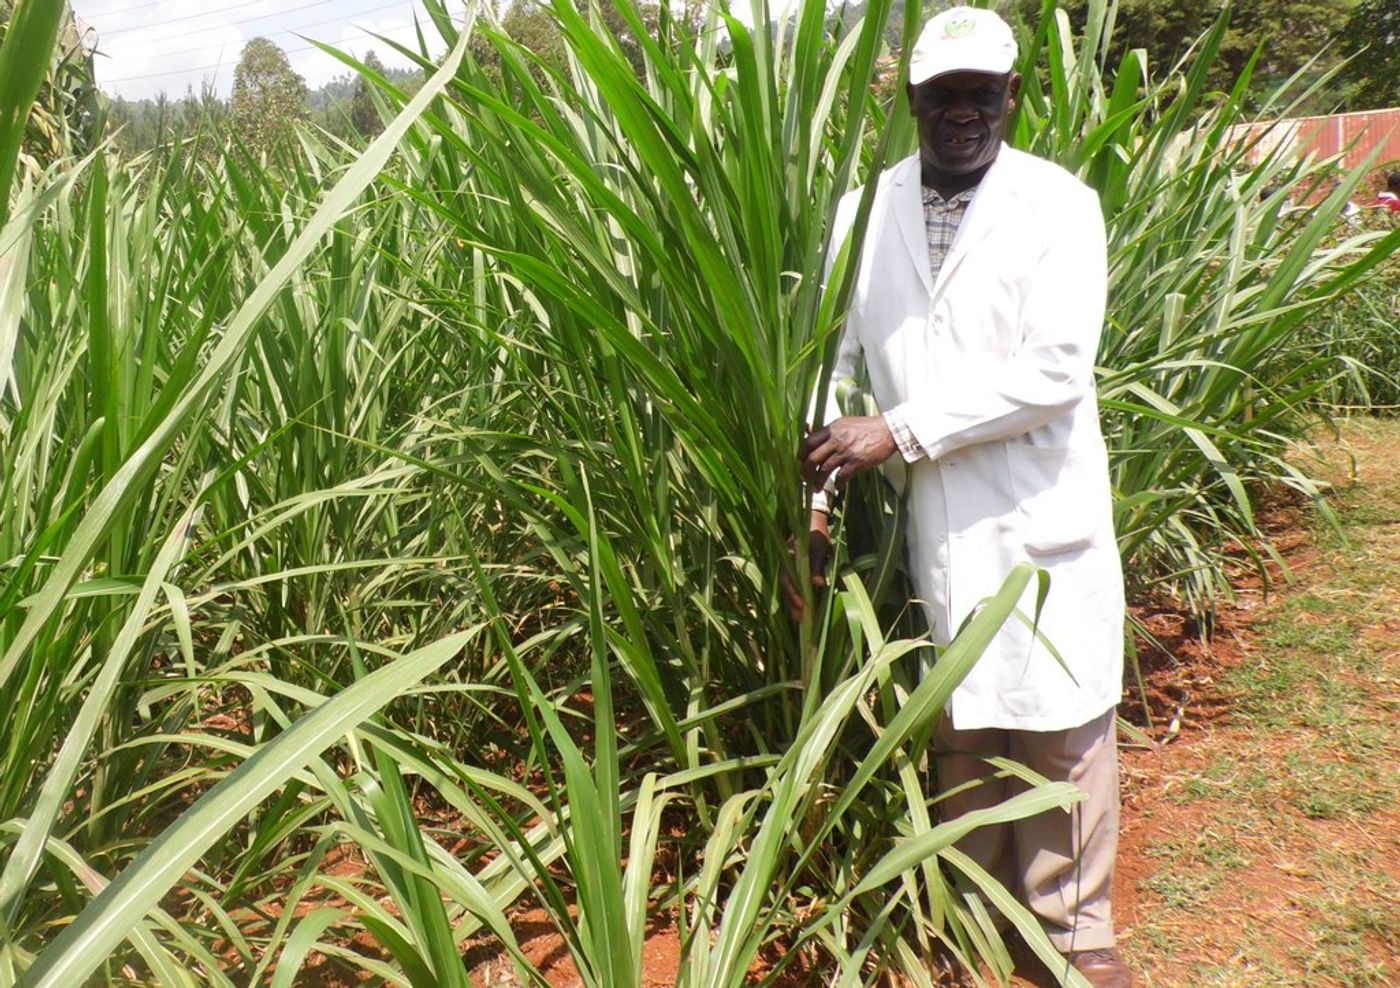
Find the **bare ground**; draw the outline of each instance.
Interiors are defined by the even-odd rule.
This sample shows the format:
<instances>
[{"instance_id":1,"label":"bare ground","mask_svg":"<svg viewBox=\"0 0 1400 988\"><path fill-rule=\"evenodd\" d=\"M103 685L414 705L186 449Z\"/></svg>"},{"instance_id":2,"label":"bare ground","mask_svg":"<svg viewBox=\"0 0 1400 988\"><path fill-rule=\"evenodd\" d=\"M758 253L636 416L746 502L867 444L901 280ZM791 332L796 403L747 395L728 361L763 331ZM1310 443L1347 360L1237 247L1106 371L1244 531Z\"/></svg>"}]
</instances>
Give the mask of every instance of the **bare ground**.
<instances>
[{"instance_id":1,"label":"bare ground","mask_svg":"<svg viewBox=\"0 0 1400 988\"><path fill-rule=\"evenodd\" d=\"M1276 538L1289 564L1292 582L1242 579L1237 600L1222 612L1213 641L1182 643L1173 663L1152 670L1148 679L1168 673L1178 730L1166 742L1124 751L1124 820L1115 898L1122 947L1146 988L1290 988L1379 988L1400 985L1400 552L1400 422L1367 420L1347 424L1340 444L1327 444L1325 469L1344 539L1305 510L1286 516Z\"/></svg>"}]
</instances>

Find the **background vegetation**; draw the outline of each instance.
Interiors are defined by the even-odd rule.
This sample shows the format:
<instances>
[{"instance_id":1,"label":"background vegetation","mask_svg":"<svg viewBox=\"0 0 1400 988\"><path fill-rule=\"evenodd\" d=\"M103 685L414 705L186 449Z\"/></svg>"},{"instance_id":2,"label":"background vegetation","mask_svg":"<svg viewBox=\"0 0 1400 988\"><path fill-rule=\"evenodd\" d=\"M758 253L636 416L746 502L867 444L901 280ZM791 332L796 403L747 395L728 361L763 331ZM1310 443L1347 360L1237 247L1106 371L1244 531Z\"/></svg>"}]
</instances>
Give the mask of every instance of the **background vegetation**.
<instances>
[{"instance_id":1,"label":"background vegetation","mask_svg":"<svg viewBox=\"0 0 1400 988\"><path fill-rule=\"evenodd\" d=\"M411 86L357 65L384 132L353 147L304 127L269 143L172 140L139 155L73 145L0 188L10 216L0 233L0 666L4 771L0 773L0 983L294 984L305 966L330 964L389 984L466 985L465 945L492 942L523 983L542 983L511 932L519 909L541 910L590 986L638 986L649 925L677 928L683 945L678 985L742 985L761 955L769 983L802 964L866 985L896 970L923 986L936 943L1003 974L1010 962L987 909L1003 912L1049 958L1034 921L950 845L963 828L1068 804L1067 788L1038 784L980 818L940 825L927 797L926 740L950 690L1036 578L1022 570L921 679L929 655L899 595L899 508L875 481L862 487L843 538L840 587L788 622L776 586L805 513L793 450L835 340L855 247L826 242L836 199L913 145L906 111L872 88L892 11L877 3L842 36L810 5L797 20L751 31L712 7L694 22L625 1L605 12L560 1L547 10L559 47L525 46L505 22L459 22L430 5L451 54ZM1312 488L1282 457L1337 374L1306 332L1376 272L1398 243L1394 229L1347 229L1337 218L1359 172L1304 211L1285 211L1282 196L1335 185L1330 163L1245 162L1224 135L1251 103L1252 63L1221 97L1211 86L1230 26L1216 19L1180 69L1115 49L1108 8L1091 3L1078 31L1049 3L1023 29L1024 98L1013 140L1072 169L1101 191L1114 266L1100 381L1123 554L1137 586L1210 606L1229 544L1254 537L1253 494L1277 482ZM46 4L21 5L0 54L1 91L40 94L53 81L61 18ZM1284 112L1317 91L1299 78L1270 91L1260 112ZM19 160L20 125L0 145L0 160Z\"/></svg>"},{"instance_id":2,"label":"background vegetation","mask_svg":"<svg viewBox=\"0 0 1400 988\"><path fill-rule=\"evenodd\" d=\"M1263 59L1253 68L1246 103L1252 113L1284 81L1301 71L1316 86L1296 109L1313 114L1400 106L1400 9L1390 0L1328 0L1304 4L1289 0L1239 0L1229 6L1232 22L1209 74L1212 87L1227 92L1259 50ZM1155 73L1167 72L1227 9L1222 0L1121 0L1116 6L1108 64L1119 64L1130 50L1141 49ZM265 102L262 126L285 134L297 120L307 120L340 139L359 143L376 135L377 114L366 113L369 91L362 76L352 71L315 90L305 90L285 63L278 74L284 95ZM176 135L189 135L201 118L208 127L228 114L231 101L191 92L180 96L132 101L112 99L105 114L109 129L122 131L118 143L129 151L146 150ZM567 63L566 46L548 2L522 0L502 6L501 27L543 63L562 69ZM643 68L642 54L631 28L611 4L603 4L597 13L639 71ZM372 52L365 62L409 95L423 78L418 70L382 66ZM832 28L855 23L868 9L865 0L826 4ZM905 3L897 0L890 4L886 38L897 51ZM1064 4L1075 30L1082 32L1095 7L1086 0ZM676 8L679 20L695 30L701 22L705 4L694 2ZM1007 7L1033 25L1039 18L1040 0L1016 0ZM240 60L271 60L272 42L255 37ZM472 43L472 55L484 64L495 64L494 46L480 39ZM645 28L655 34L658 11L654 4L638 4ZM259 146L252 117L237 131L247 144Z\"/></svg>"}]
</instances>

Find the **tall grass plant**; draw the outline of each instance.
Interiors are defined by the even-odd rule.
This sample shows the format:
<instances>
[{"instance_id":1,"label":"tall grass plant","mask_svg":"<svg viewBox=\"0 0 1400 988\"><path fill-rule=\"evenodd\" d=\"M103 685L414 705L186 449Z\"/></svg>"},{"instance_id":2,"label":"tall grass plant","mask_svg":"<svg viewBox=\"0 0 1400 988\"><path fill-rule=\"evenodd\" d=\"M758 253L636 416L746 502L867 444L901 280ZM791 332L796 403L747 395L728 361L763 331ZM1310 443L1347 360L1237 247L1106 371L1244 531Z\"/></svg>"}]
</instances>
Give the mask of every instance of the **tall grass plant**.
<instances>
[{"instance_id":1,"label":"tall grass plant","mask_svg":"<svg viewBox=\"0 0 1400 988\"><path fill-rule=\"evenodd\" d=\"M1035 573L1019 570L934 665L900 583L900 504L875 480L852 490L834 591L814 596L797 626L780 607L777 573L790 566L804 587L805 504L794 455L812 393L822 393L859 245L827 242L836 200L913 146L906 110L872 92L889 4L839 34L814 4L754 29L713 7L698 28L622 1L613 18L561 1L550 6L565 61L540 58L487 18L464 25L430 2L430 25L451 48L427 85L413 97L370 72L390 127L361 154L313 135L271 160L171 146L131 160L103 150L13 185L0 244L0 657L3 983L297 984L322 962L387 985L468 985L463 946L494 941L522 984L545 984L511 932L521 910L541 909L588 985L639 985L649 923L674 922L683 943L678 985L746 984L756 958L784 950L767 981L805 963L853 986L896 972L921 986L938 945L1003 978L1011 965L990 909L1056 960L1033 918L951 845L966 828L1070 805L1077 794L1028 775L1026 794L977 818L940 824L925 755L942 703L999 623L1046 592ZM1101 191L1112 245L1112 288L1100 376L1125 562L1143 581L1205 606L1220 589L1219 548L1254 533L1253 492L1277 480L1312 489L1282 456L1333 373L1302 328L1378 270L1397 235L1337 226L1351 175L1311 213L1286 215L1265 187L1303 192L1331 173L1274 157L1252 167L1226 137L1244 88L1212 101L1204 82L1224 21L1177 67L1106 63L1113 7L1096 4L1080 39L1051 5L1022 33L1026 90L1013 141L1070 167ZM7 42L0 71L24 74L21 100L49 58L21 59ZM902 25L906 51L919 19L911 6Z\"/></svg>"}]
</instances>

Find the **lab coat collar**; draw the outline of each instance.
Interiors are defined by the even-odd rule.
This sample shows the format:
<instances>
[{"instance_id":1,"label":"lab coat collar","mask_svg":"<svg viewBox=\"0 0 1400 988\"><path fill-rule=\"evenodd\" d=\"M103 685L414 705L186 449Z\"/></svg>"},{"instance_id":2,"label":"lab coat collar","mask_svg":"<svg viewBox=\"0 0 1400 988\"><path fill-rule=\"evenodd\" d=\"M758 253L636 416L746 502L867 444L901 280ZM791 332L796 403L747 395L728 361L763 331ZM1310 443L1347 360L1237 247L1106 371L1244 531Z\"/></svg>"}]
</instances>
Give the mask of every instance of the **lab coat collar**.
<instances>
[{"instance_id":1,"label":"lab coat collar","mask_svg":"<svg viewBox=\"0 0 1400 988\"><path fill-rule=\"evenodd\" d=\"M891 204L906 247L926 292L935 297L947 283L971 248L992 230L999 203L1003 201L1000 191L1006 179L1007 161L1011 157L1005 144L979 184L961 224L949 254L941 267L937 284L933 282L930 269L926 228L923 209L920 159L917 153L897 165L892 176L894 186Z\"/></svg>"}]
</instances>

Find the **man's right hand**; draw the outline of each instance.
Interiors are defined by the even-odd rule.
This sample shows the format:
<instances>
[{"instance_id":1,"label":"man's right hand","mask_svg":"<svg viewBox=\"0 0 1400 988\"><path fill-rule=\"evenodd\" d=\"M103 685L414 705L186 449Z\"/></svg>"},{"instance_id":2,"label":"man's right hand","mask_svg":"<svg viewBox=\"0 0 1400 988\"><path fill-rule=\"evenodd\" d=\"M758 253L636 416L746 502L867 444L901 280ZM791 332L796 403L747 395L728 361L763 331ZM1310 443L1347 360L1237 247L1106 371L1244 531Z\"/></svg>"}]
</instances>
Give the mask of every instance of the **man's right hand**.
<instances>
[{"instance_id":1,"label":"man's right hand","mask_svg":"<svg viewBox=\"0 0 1400 988\"><path fill-rule=\"evenodd\" d=\"M827 513L813 510L811 514L809 537L809 563L812 587L825 588L828 584L825 572L830 556L829 522ZM806 604L805 597L794 582L790 570L785 567L780 578L783 593L791 620L800 621L805 612Z\"/></svg>"},{"instance_id":2,"label":"man's right hand","mask_svg":"<svg viewBox=\"0 0 1400 988\"><path fill-rule=\"evenodd\" d=\"M812 486L830 491L829 484L841 489L855 473L877 467L898 451L897 443L885 418L881 415L865 416L843 416L807 435L799 445L798 457L803 477Z\"/></svg>"}]
</instances>

